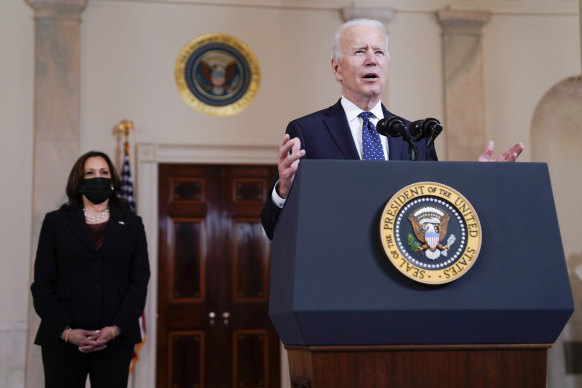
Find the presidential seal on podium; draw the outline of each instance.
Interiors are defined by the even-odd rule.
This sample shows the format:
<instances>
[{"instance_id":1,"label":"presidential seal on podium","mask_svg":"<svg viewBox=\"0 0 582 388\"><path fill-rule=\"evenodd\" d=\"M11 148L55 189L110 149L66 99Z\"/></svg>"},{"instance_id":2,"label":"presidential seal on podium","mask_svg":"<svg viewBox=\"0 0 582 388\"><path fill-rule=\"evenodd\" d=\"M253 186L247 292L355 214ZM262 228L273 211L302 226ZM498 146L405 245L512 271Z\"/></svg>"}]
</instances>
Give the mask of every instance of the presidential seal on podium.
<instances>
[{"instance_id":1,"label":"presidential seal on podium","mask_svg":"<svg viewBox=\"0 0 582 388\"><path fill-rule=\"evenodd\" d=\"M234 37L224 34L206 34L191 41L181 51L177 59L175 67L175 79L177 87L183 99L193 108L205 114L216 116L228 116L238 113L249 105L258 91L260 80L259 64L254 54L247 45Z\"/></svg>"},{"instance_id":2,"label":"presidential seal on podium","mask_svg":"<svg viewBox=\"0 0 582 388\"><path fill-rule=\"evenodd\" d=\"M475 210L466 198L451 187L439 183L429 182L420 182L405 187L396 193L387 203L383 211L380 226L380 235L384 250L392 264L403 274L418 282L428 284L444 284L454 281L468 272L477 259L481 247L482 233L480 222Z\"/></svg>"}]
</instances>

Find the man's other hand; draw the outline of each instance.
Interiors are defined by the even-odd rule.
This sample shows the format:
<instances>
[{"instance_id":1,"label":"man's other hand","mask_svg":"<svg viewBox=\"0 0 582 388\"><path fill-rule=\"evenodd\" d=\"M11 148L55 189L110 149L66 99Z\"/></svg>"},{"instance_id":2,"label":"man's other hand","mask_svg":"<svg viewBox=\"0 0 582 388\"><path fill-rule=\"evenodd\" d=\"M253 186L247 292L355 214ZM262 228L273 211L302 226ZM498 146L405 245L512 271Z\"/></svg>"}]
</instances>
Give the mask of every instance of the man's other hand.
<instances>
[{"instance_id":1,"label":"man's other hand","mask_svg":"<svg viewBox=\"0 0 582 388\"><path fill-rule=\"evenodd\" d=\"M477 160L480 162L512 162L516 161L518 157L524 149L524 145L520 142L516 144L500 155L493 159L492 155L494 151L495 145L493 141L489 141L484 152L481 154Z\"/></svg>"}]
</instances>

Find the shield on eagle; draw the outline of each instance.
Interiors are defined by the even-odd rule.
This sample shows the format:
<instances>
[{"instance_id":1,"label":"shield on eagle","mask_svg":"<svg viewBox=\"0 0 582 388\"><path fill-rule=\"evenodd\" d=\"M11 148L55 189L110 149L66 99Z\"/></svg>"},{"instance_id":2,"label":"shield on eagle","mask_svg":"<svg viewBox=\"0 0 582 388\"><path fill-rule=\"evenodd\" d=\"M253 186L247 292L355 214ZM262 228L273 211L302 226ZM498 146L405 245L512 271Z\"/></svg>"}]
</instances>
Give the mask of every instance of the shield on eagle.
<instances>
[{"instance_id":1,"label":"shield on eagle","mask_svg":"<svg viewBox=\"0 0 582 388\"><path fill-rule=\"evenodd\" d=\"M434 231L430 232L427 231L425 234L425 238L426 242L431 250L435 250L439 242L439 235L435 232Z\"/></svg>"}]
</instances>

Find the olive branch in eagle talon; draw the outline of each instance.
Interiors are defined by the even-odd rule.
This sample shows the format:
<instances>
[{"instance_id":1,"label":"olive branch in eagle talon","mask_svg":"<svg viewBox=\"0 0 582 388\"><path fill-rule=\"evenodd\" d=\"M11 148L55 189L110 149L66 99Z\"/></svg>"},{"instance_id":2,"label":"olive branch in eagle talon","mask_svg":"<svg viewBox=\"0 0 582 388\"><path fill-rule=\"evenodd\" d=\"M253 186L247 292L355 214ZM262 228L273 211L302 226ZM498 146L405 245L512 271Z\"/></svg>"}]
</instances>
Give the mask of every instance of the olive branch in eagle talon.
<instances>
[{"instance_id":1,"label":"olive branch in eagle talon","mask_svg":"<svg viewBox=\"0 0 582 388\"><path fill-rule=\"evenodd\" d=\"M450 219L450 215L445 214L436 228L438 231L438 244L429 244L427 240L427 236L431 235L436 235L437 232L434 225L428 222L423 225L418 222L413 216L409 216L408 219L411 223L415 237L423 244L416 247L415 251L420 252L424 251L428 249L432 252L436 252L436 249L449 251L450 247L446 245L442 245L441 243L445 238L447 233L448 223Z\"/></svg>"},{"instance_id":2,"label":"olive branch in eagle talon","mask_svg":"<svg viewBox=\"0 0 582 388\"><path fill-rule=\"evenodd\" d=\"M417 249L421 246L418 241L413 235L409 233L408 235L407 242L409 247L412 251L416 252L420 251Z\"/></svg>"}]
</instances>

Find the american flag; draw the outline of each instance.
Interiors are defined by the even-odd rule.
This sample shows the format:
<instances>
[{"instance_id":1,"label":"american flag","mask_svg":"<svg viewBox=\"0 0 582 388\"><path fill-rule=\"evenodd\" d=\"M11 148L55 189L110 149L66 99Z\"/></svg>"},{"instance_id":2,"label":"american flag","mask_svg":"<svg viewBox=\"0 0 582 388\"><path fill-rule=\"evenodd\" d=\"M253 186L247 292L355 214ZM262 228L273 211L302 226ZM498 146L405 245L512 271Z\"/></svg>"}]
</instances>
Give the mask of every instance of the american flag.
<instances>
[{"instance_id":1,"label":"american flag","mask_svg":"<svg viewBox=\"0 0 582 388\"><path fill-rule=\"evenodd\" d=\"M124 144L124 152L123 165L121 175L121 197L125 199L131 210L134 212L136 211L135 201L134 199L133 180L131 174L129 154L129 145L126 141Z\"/></svg>"},{"instance_id":2,"label":"american flag","mask_svg":"<svg viewBox=\"0 0 582 388\"><path fill-rule=\"evenodd\" d=\"M139 354L141 349L144 345L146 341L146 333L145 316L142 312L142 314L139 319L140 328L141 332L141 338L142 338L141 342L135 345L134 350L132 355L132 359L130 364L129 373L131 374L134 370L135 366L137 363L139 359Z\"/></svg>"},{"instance_id":3,"label":"american flag","mask_svg":"<svg viewBox=\"0 0 582 388\"><path fill-rule=\"evenodd\" d=\"M124 153L123 164L121 174L121 191L120 196L125 199L132 212L136 211L133 186L133 180L131 174L129 151L129 143L124 141ZM139 358L139 353L146 340L146 333L145 316L143 312L139 319L139 323L141 331L141 335L142 341L135 346L130 366L130 374L132 373Z\"/></svg>"}]
</instances>

